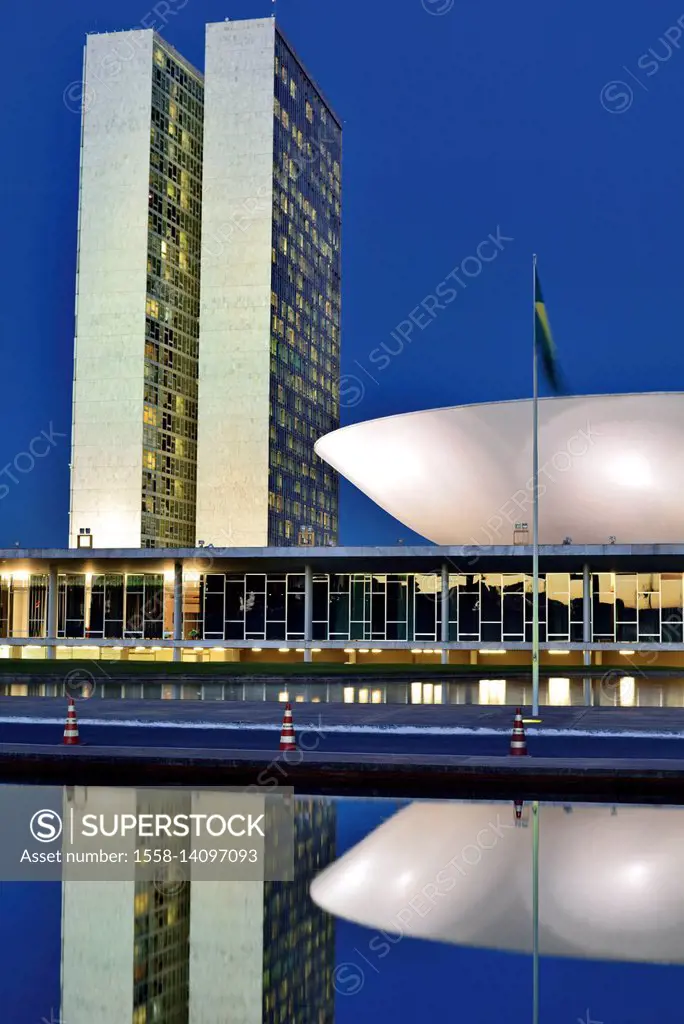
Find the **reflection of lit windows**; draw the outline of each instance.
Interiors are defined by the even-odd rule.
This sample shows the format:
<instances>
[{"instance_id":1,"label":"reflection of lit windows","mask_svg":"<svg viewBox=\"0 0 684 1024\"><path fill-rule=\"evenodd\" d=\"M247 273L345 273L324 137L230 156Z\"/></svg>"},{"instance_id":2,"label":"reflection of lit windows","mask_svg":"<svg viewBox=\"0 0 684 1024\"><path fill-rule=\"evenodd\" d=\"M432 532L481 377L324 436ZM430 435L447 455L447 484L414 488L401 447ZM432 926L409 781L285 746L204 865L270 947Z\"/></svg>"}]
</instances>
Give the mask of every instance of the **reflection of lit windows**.
<instances>
[{"instance_id":1,"label":"reflection of lit windows","mask_svg":"<svg viewBox=\"0 0 684 1024\"><path fill-rule=\"evenodd\" d=\"M480 680L479 685L479 703L486 705L490 704L501 705L505 704L506 684L506 680Z\"/></svg>"},{"instance_id":2,"label":"reflection of lit windows","mask_svg":"<svg viewBox=\"0 0 684 1024\"><path fill-rule=\"evenodd\" d=\"M621 706L634 706L636 696L635 677L623 677L620 679L619 688L620 702Z\"/></svg>"},{"instance_id":3,"label":"reflection of lit windows","mask_svg":"<svg viewBox=\"0 0 684 1024\"><path fill-rule=\"evenodd\" d=\"M570 704L570 678L557 678L553 677L549 679L549 704L559 706L566 706Z\"/></svg>"},{"instance_id":4,"label":"reflection of lit windows","mask_svg":"<svg viewBox=\"0 0 684 1024\"><path fill-rule=\"evenodd\" d=\"M134 912L136 917L141 916L147 913L149 905L149 893L146 891L136 893L134 901Z\"/></svg>"}]
</instances>

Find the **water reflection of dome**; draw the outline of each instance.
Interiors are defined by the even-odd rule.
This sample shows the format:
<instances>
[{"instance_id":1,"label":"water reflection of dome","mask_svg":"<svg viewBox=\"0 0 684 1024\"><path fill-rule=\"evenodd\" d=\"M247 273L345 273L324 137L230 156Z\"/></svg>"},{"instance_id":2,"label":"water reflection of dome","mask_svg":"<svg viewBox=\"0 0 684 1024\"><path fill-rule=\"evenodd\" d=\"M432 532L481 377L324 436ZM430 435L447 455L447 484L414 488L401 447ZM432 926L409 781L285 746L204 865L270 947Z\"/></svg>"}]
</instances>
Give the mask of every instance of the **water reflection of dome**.
<instances>
[{"instance_id":1,"label":"water reflection of dome","mask_svg":"<svg viewBox=\"0 0 684 1024\"><path fill-rule=\"evenodd\" d=\"M353 424L324 436L315 444L316 453L407 527L438 544L470 545L510 544L516 520L522 522L531 518L531 401L512 401L420 411ZM684 393L660 393L543 399L540 404L540 542L561 544L568 535L575 544L609 543L611 535L620 543L680 542L683 534L679 510L684 500Z\"/></svg>"},{"instance_id":2,"label":"water reflection of dome","mask_svg":"<svg viewBox=\"0 0 684 1024\"><path fill-rule=\"evenodd\" d=\"M311 897L326 911L384 932L466 945L531 953L532 917L532 830L515 828L512 804L414 803L399 812L322 873L312 884ZM624 807L615 815L609 807L576 805L569 816L561 805L540 807L539 914L540 951L545 955L633 961L684 963L684 889L680 878L684 852L684 813L683 809Z\"/></svg>"}]
</instances>

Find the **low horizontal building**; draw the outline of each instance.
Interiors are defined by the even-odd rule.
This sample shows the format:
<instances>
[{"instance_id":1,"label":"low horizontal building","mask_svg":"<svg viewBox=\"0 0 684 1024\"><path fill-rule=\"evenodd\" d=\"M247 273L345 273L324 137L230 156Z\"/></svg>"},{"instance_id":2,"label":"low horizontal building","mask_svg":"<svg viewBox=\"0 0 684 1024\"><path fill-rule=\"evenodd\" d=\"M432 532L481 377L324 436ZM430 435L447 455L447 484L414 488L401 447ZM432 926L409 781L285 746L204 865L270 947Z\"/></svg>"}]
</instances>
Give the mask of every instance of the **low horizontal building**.
<instances>
[{"instance_id":1,"label":"low horizontal building","mask_svg":"<svg viewBox=\"0 0 684 1024\"><path fill-rule=\"evenodd\" d=\"M6 550L0 552L0 658L65 658L212 661L327 661L332 662L477 664L510 653L509 661L527 665L532 655L532 551L528 545L483 547L287 548L144 550ZM566 657L579 664L600 664L603 651L648 654L653 665L666 654L667 665L684 665L684 545L612 545L540 547L540 638L544 659Z\"/></svg>"}]
</instances>

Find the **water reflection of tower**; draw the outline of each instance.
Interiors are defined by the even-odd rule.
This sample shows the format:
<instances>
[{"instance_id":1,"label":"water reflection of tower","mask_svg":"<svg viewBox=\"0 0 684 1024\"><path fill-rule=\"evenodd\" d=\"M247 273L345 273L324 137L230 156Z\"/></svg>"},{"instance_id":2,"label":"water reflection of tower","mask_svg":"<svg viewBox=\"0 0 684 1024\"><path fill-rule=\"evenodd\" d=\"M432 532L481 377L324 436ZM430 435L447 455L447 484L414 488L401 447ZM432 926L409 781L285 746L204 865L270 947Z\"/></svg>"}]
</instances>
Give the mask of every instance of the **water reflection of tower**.
<instances>
[{"instance_id":1,"label":"water reflection of tower","mask_svg":"<svg viewBox=\"0 0 684 1024\"><path fill-rule=\"evenodd\" d=\"M315 906L309 896L309 887L314 877L335 858L336 828L336 808L332 802L307 798L295 800L295 877L292 883L266 882L264 895L263 1024L273 1024L285 1020L290 1024L331 1024L334 1018L334 1001L333 978L335 949L334 944L334 919Z\"/></svg>"},{"instance_id":2,"label":"water reflection of tower","mask_svg":"<svg viewBox=\"0 0 684 1024\"><path fill-rule=\"evenodd\" d=\"M149 881L138 868L127 879L103 881L66 880L63 884L62 911L62 1018L72 1024L189 1024L190 886ZM65 814L70 806L81 813L111 814L190 813L192 806L190 794L103 788L71 787L65 793ZM119 846L133 863L135 847L142 848L147 841L130 837ZM170 836L166 846L179 848L189 840Z\"/></svg>"},{"instance_id":3,"label":"water reflection of tower","mask_svg":"<svg viewBox=\"0 0 684 1024\"><path fill-rule=\"evenodd\" d=\"M144 881L65 882L63 900L62 949L63 971L62 1016L72 1024L211 1024L228 1019L235 1024L333 1024L334 920L314 905L309 896L310 881L335 858L336 814L335 804L311 797L294 800L295 879L291 882L193 882L189 884ZM101 812L108 792L112 811L131 813L187 813L191 807L177 803L185 799L174 793L172 808L147 802L133 790L92 791L94 809ZM90 791L77 786L67 797L85 811Z\"/></svg>"},{"instance_id":4,"label":"water reflection of tower","mask_svg":"<svg viewBox=\"0 0 684 1024\"><path fill-rule=\"evenodd\" d=\"M210 1024L228 1019L234 1024L334 1024L334 919L319 910L309 898L309 886L316 874L335 859L336 809L333 802L305 797L294 800L294 834L295 878L290 882L193 883L190 946L190 1024Z\"/></svg>"}]
</instances>

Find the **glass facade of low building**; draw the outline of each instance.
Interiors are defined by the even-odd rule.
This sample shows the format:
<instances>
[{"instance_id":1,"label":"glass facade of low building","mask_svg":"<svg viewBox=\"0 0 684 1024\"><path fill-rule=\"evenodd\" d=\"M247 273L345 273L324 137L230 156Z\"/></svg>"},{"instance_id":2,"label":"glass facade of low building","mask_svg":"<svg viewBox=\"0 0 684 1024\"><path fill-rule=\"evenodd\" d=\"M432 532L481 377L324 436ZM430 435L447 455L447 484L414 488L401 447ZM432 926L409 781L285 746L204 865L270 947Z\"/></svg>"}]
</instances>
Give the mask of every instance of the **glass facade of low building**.
<instances>
[{"instance_id":1,"label":"glass facade of low building","mask_svg":"<svg viewBox=\"0 0 684 1024\"><path fill-rule=\"evenodd\" d=\"M274 87L273 249L272 254L270 434L269 475L269 545L335 544L338 530L338 474L313 453L314 441L339 427L341 167L341 126L281 35L276 31Z\"/></svg>"},{"instance_id":2,"label":"glass facade of low building","mask_svg":"<svg viewBox=\"0 0 684 1024\"><path fill-rule=\"evenodd\" d=\"M155 547L195 544L200 258L203 115L204 86L201 76L160 39L155 37L152 91L146 311L141 547Z\"/></svg>"},{"instance_id":3,"label":"glass facade of low building","mask_svg":"<svg viewBox=\"0 0 684 1024\"><path fill-rule=\"evenodd\" d=\"M311 641L350 642L460 643L485 646L532 642L532 576L519 573L449 574L447 638L442 633L442 579L439 573L314 573L311 594ZM221 643L305 642L305 572L215 572L187 574L183 586L183 625L181 639ZM58 578L57 638L108 640L118 639L161 640L173 638L173 575L157 572L60 574ZM684 643L684 575L680 572L648 573L593 572L590 577L590 643ZM585 610L582 573L550 572L541 575L539 586L540 639L542 643L582 643ZM46 573L5 574L0 581L0 637L46 637L49 578Z\"/></svg>"}]
</instances>

